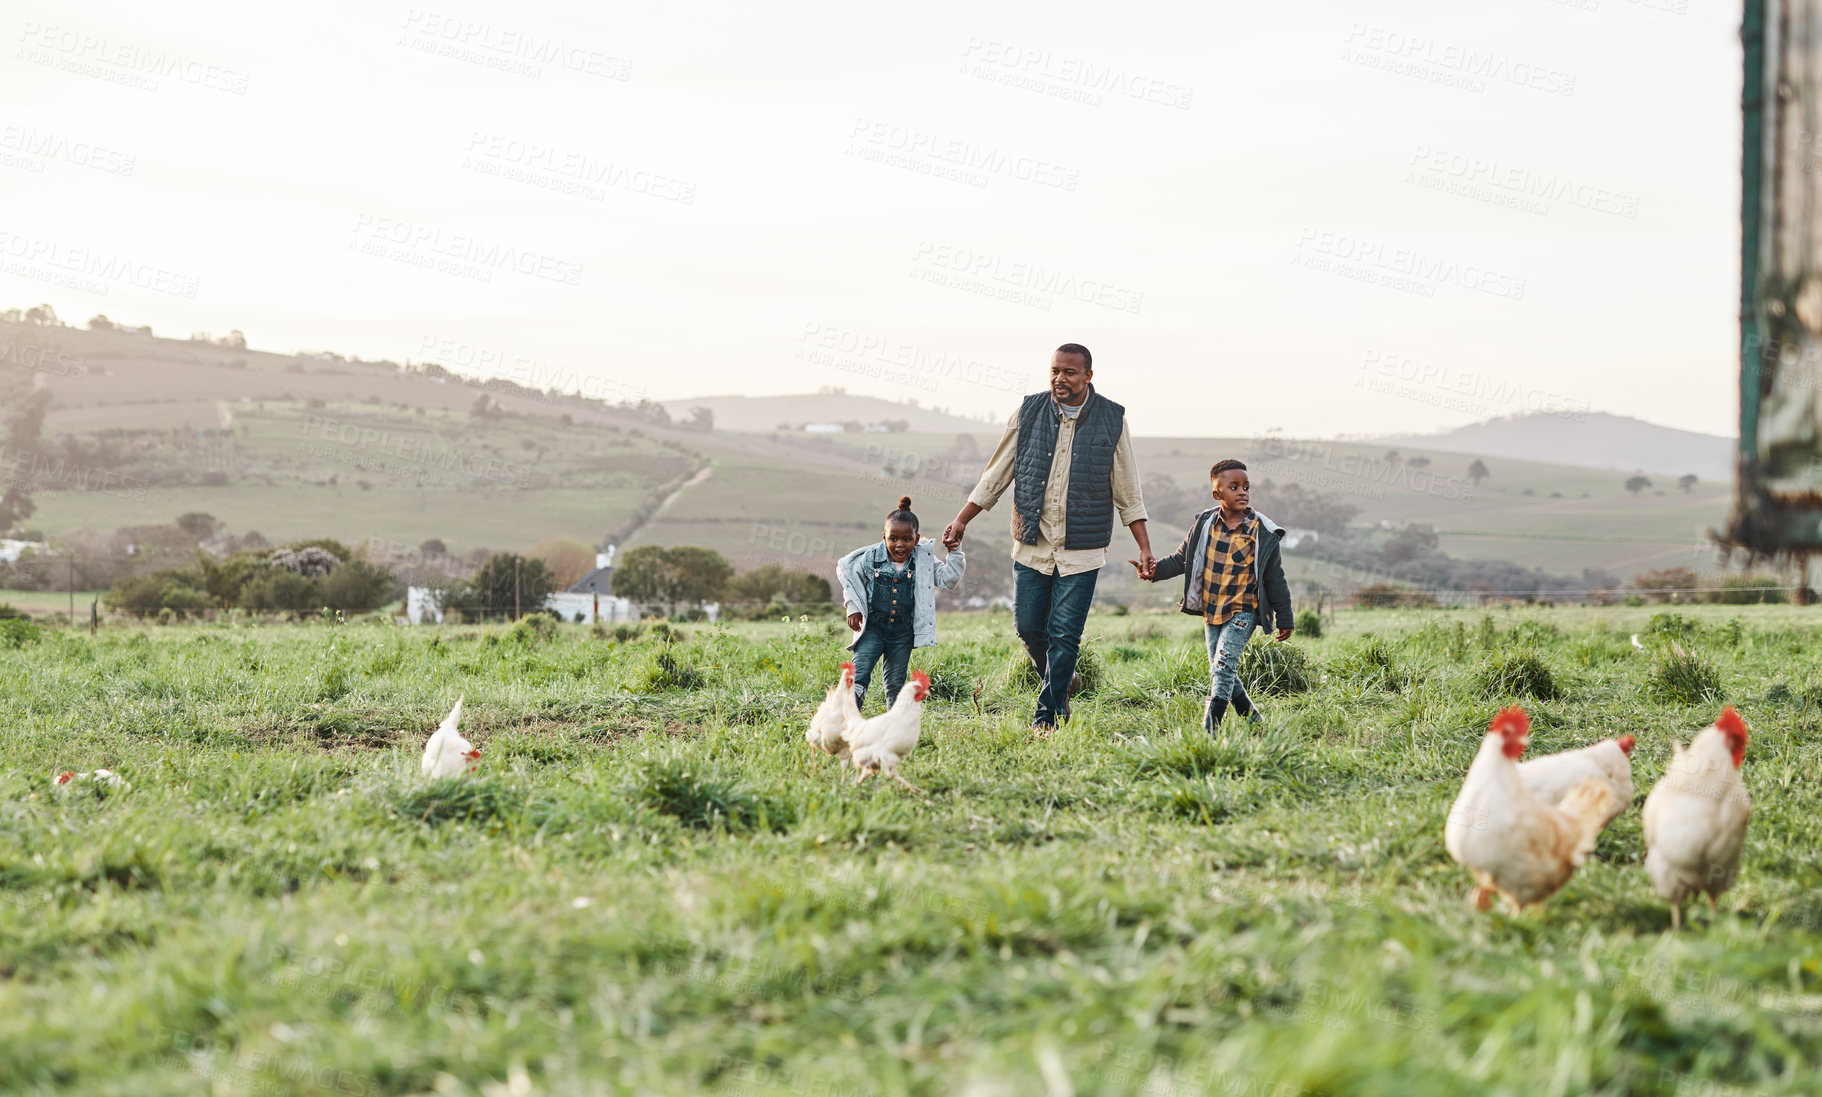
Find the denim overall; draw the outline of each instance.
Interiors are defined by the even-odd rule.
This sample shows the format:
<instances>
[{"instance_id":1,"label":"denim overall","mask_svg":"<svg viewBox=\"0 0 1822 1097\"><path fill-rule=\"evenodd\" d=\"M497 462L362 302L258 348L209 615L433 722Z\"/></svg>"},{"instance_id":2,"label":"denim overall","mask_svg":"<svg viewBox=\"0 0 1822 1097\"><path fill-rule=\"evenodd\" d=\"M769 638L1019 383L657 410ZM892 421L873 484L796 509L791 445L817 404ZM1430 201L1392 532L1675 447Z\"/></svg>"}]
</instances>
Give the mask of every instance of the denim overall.
<instances>
[{"instance_id":1,"label":"denim overall","mask_svg":"<svg viewBox=\"0 0 1822 1097\"><path fill-rule=\"evenodd\" d=\"M863 704L875 666L883 655L885 663L886 704L889 708L905 683L914 642L915 578L915 554L901 573L889 561L872 566L873 572L866 628L854 650L856 705Z\"/></svg>"}]
</instances>

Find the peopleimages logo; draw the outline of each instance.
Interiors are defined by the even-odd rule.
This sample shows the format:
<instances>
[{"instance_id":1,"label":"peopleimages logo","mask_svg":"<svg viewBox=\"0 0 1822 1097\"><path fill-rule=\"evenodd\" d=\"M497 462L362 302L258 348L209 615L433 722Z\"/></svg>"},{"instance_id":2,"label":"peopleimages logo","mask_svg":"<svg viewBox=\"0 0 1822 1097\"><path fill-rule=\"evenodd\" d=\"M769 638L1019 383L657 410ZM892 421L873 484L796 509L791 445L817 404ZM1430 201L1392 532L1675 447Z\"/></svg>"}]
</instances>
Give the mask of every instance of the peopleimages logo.
<instances>
[{"instance_id":1,"label":"peopleimages logo","mask_svg":"<svg viewBox=\"0 0 1822 1097\"><path fill-rule=\"evenodd\" d=\"M1064 56L1003 41L971 35L963 51L963 73L1098 107L1103 92L1177 109L1189 109L1195 89L1069 56Z\"/></svg>"},{"instance_id":2,"label":"peopleimages logo","mask_svg":"<svg viewBox=\"0 0 1822 1097\"><path fill-rule=\"evenodd\" d=\"M199 277L85 248L68 246L59 241L30 237L0 228L0 270L106 295L115 284L195 299L200 285Z\"/></svg>"},{"instance_id":3,"label":"peopleimages logo","mask_svg":"<svg viewBox=\"0 0 1822 1097\"><path fill-rule=\"evenodd\" d=\"M529 480L532 471L527 467L479 453L475 453L330 418L306 414L303 435L354 450L367 451L381 458L396 460L404 466L425 470L454 471L511 487L524 487ZM332 456L331 451L319 450L314 456Z\"/></svg>"},{"instance_id":4,"label":"peopleimages logo","mask_svg":"<svg viewBox=\"0 0 1822 1097\"><path fill-rule=\"evenodd\" d=\"M936 132L860 117L855 120L849 135L850 147L902 154L911 158L914 163L926 161L951 165L962 171L1002 177L1070 191L1075 191L1079 178L1079 169Z\"/></svg>"},{"instance_id":5,"label":"peopleimages logo","mask_svg":"<svg viewBox=\"0 0 1822 1097\"><path fill-rule=\"evenodd\" d=\"M1473 264L1466 264L1411 248L1391 246L1383 242L1346 233L1309 228L1303 229L1297 244L1300 253L1293 261L1304 267L1413 290L1430 297L1438 285L1449 285L1515 301L1524 299L1526 279Z\"/></svg>"},{"instance_id":6,"label":"peopleimages logo","mask_svg":"<svg viewBox=\"0 0 1822 1097\"><path fill-rule=\"evenodd\" d=\"M462 232L446 232L441 228L361 212L352 230L356 238L349 246L359 252L485 281L497 270L509 270L530 277L572 286L578 285L583 269L581 264Z\"/></svg>"}]
</instances>

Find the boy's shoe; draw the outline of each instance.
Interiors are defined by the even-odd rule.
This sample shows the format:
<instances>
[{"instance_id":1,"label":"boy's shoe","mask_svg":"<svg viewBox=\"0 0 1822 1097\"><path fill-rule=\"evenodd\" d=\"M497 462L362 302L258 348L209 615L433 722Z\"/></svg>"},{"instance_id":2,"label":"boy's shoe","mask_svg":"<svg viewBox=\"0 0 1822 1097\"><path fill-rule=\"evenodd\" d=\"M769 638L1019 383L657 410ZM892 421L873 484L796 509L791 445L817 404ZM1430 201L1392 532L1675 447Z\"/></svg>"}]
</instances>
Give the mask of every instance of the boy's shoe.
<instances>
[{"instance_id":1,"label":"boy's shoe","mask_svg":"<svg viewBox=\"0 0 1822 1097\"><path fill-rule=\"evenodd\" d=\"M1263 717L1251 702L1250 697L1243 692L1237 692L1231 701L1233 711L1239 716L1243 717L1251 724L1263 723Z\"/></svg>"},{"instance_id":2,"label":"boy's shoe","mask_svg":"<svg viewBox=\"0 0 1822 1097\"><path fill-rule=\"evenodd\" d=\"M1205 708L1204 721L1204 730L1213 734L1224 717L1229 704L1228 700L1210 697Z\"/></svg>"}]
</instances>

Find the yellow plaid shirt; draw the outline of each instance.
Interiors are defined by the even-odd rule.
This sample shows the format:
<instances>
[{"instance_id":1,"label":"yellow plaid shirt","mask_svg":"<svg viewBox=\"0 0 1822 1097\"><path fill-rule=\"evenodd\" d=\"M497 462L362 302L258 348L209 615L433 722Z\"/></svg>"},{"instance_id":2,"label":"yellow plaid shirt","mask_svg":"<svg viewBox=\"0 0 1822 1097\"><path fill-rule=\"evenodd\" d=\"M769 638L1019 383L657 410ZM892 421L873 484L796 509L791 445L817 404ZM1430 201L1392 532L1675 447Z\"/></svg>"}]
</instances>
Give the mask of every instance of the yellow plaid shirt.
<instances>
[{"instance_id":1,"label":"yellow plaid shirt","mask_svg":"<svg viewBox=\"0 0 1822 1097\"><path fill-rule=\"evenodd\" d=\"M1202 578L1205 623L1215 626L1224 625L1238 613L1249 611L1257 613L1259 602L1254 569L1258 520L1249 508L1239 526L1232 530L1226 529L1219 511L1210 518L1209 546Z\"/></svg>"}]
</instances>

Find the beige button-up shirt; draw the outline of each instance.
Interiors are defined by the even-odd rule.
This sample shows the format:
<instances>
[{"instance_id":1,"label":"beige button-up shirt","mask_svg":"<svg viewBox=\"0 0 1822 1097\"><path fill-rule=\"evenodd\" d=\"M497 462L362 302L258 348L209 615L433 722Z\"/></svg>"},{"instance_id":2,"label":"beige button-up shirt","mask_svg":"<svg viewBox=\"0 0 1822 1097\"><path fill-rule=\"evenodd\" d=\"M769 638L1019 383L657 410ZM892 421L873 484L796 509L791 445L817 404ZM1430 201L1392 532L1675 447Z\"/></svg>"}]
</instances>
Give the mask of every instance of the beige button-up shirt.
<instances>
[{"instance_id":1,"label":"beige button-up shirt","mask_svg":"<svg viewBox=\"0 0 1822 1097\"><path fill-rule=\"evenodd\" d=\"M1046 574L1071 575L1098 569L1106 564L1107 549L1064 549L1065 509L1073 450L1073 436L1080 415L1064 415L1054 398L1051 405L1058 418L1058 435L1039 520L1039 534L1035 543L1027 544L1013 538L1012 560ZM1122 526L1147 519L1128 426L1124 421L1113 459L1112 498ZM1014 411L1005 432L968 499L983 510L990 510L1013 482L1020 416Z\"/></svg>"}]
</instances>

